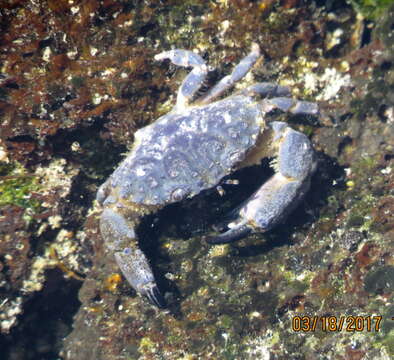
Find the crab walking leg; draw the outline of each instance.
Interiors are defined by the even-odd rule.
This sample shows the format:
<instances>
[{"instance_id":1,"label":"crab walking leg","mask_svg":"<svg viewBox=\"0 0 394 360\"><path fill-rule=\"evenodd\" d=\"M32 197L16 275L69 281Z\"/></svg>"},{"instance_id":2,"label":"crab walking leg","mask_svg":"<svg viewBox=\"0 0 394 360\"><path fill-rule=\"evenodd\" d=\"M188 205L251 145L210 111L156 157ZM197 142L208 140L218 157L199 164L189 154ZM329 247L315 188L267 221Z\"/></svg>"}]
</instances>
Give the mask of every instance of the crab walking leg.
<instances>
[{"instance_id":1,"label":"crab walking leg","mask_svg":"<svg viewBox=\"0 0 394 360\"><path fill-rule=\"evenodd\" d=\"M101 215L100 226L101 233L104 238L107 247L114 255L117 263L123 274L132 287L140 294L146 296L152 303L161 308L166 306L165 300L158 289L155 281L154 276L148 261L144 253L138 247L134 227L120 214L110 208L106 208Z\"/></svg>"},{"instance_id":2,"label":"crab walking leg","mask_svg":"<svg viewBox=\"0 0 394 360\"><path fill-rule=\"evenodd\" d=\"M182 108L186 107L193 96L201 86L208 72L208 68L203 59L197 54L191 51L178 49L174 49L160 53L155 56L155 60L161 60L168 59L175 65L186 67L193 67L192 71L187 75L178 91L176 107L178 108Z\"/></svg>"},{"instance_id":3,"label":"crab walking leg","mask_svg":"<svg viewBox=\"0 0 394 360\"><path fill-rule=\"evenodd\" d=\"M201 104L207 104L211 102L218 97L224 92L234 85L237 81L241 80L251 69L260 56L260 51L259 46L255 43L252 44L251 52L247 56L243 58L240 62L234 69L231 74L224 77L210 90L206 94L196 101L196 103Z\"/></svg>"},{"instance_id":4,"label":"crab walking leg","mask_svg":"<svg viewBox=\"0 0 394 360\"><path fill-rule=\"evenodd\" d=\"M277 108L285 112L289 112L295 114L318 115L319 111L318 105L316 103L304 101L300 101L289 97L285 97L279 96L281 97L276 97L269 99L265 99L263 104Z\"/></svg>"},{"instance_id":5,"label":"crab walking leg","mask_svg":"<svg viewBox=\"0 0 394 360\"><path fill-rule=\"evenodd\" d=\"M308 138L303 134L292 129L282 122L273 122L271 126L273 130L273 142L278 148L278 155L275 167L276 172L249 200L239 211L239 218L233 223L229 224L230 230L215 237L206 240L210 243L217 244L234 241L251 232L264 232L271 229L286 218L289 214L298 204L308 190L310 185L310 179L316 167L314 151Z\"/></svg>"},{"instance_id":6,"label":"crab walking leg","mask_svg":"<svg viewBox=\"0 0 394 360\"><path fill-rule=\"evenodd\" d=\"M239 95L250 96L254 96L258 95L262 97L266 97L271 96L279 97L290 96L291 94L290 89L286 86L282 86L274 83L266 82L259 82L261 83L256 83L245 88L234 94L234 96Z\"/></svg>"}]
</instances>

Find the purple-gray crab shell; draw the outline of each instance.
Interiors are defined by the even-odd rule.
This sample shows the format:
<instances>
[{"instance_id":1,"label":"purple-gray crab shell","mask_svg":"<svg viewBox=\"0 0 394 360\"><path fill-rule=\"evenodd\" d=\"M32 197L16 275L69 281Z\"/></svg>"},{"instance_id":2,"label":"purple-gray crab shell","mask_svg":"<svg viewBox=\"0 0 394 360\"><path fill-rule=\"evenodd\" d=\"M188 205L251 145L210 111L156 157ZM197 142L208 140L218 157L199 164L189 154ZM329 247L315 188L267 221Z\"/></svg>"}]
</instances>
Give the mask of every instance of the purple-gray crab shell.
<instances>
[{"instance_id":1,"label":"purple-gray crab shell","mask_svg":"<svg viewBox=\"0 0 394 360\"><path fill-rule=\"evenodd\" d=\"M243 160L248 149L255 145L263 120L259 104L247 96L235 96L204 106L191 107L179 112L172 112L161 117L152 124L137 131L135 135L135 143L131 152L113 173L111 177L111 186L118 188L119 196L135 203L150 205L161 205L179 201L187 197L191 197L218 184L223 177L229 174L237 163Z\"/></svg>"}]
</instances>

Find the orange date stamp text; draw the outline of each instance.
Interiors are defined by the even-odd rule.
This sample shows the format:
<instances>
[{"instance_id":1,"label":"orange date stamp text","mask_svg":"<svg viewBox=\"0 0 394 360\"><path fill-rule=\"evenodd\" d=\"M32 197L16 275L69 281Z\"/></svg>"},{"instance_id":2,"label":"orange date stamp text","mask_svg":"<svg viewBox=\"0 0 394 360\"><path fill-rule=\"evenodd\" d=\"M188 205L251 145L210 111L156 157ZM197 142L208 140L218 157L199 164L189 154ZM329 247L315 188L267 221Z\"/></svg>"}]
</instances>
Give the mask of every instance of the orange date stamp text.
<instances>
[{"instance_id":1,"label":"orange date stamp text","mask_svg":"<svg viewBox=\"0 0 394 360\"><path fill-rule=\"evenodd\" d=\"M382 318L382 316L375 315L371 316L294 316L292 319L292 330L295 332L312 332L320 330L327 332L339 332L343 331L350 332L379 332Z\"/></svg>"}]
</instances>

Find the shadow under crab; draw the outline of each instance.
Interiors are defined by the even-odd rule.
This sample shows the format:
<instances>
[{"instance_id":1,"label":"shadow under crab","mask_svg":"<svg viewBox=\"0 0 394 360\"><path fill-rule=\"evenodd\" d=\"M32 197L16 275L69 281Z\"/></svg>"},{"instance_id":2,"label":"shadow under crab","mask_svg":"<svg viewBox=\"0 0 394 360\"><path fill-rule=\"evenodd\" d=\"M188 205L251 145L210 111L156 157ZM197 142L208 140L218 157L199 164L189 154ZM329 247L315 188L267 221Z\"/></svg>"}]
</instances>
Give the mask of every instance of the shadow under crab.
<instances>
[{"instance_id":1,"label":"shadow under crab","mask_svg":"<svg viewBox=\"0 0 394 360\"><path fill-rule=\"evenodd\" d=\"M208 67L200 56L190 51L175 49L155 55L157 60L168 59L176 65L193 68L180 87L175 108L152 124L141 129L135 133L135 142L130 153L98 191L97 199L104 208L100 223L100 229L107 247L114 255L119 267L130 284L139 294L147 296L151 302L160 307L165 307L165 301L158 288L147 258L139 248L135 229L139 226L143 217L157 211L167 205L196 195L202 191L217 186L221 179L235 170L257 164L265 157L275 157L273 164L275 174L267 181L242 205L236 211L236 218L226 225L224 233L205 239L210 243L215 244L235 241L251 233L268 231L282 221L299 203L309 189L311 177L316 167L315 153L307 137L287 126L284 122L274 121L268 123L270 111L276 108L295 114L318 114L317 104L291 99L289 88L270 83L257 83L221 100L216 99L244 77L261 55L257 44L253 44L251 51L234 69L232 73L224 78L203 96L193 101L194 96L201 86L208 72Z\"/></svg>"}]
</instances>

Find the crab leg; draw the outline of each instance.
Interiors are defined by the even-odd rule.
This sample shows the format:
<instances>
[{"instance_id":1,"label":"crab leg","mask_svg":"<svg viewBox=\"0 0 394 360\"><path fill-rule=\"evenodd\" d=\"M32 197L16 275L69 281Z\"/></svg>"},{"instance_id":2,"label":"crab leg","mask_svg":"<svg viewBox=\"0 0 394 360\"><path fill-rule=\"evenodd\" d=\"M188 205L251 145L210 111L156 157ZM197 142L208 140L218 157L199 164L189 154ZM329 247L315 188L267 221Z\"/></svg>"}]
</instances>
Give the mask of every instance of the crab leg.
<instances>
[{"instance_id":1,"label":"crab leg","mask_svg":"<svg viewBox=\"0 0 394 360\"><path fill-rule=\"evenodd\" d=\"M234 96L238 95L253 96L260 95L258 96L264 97L273 96L277 97L288 96L291 94L289 87L279 85L274 83L266 82L262 82L260 83L256 83L245 88L238 92L234 94Z\"/></svg>"},{"instance_id":2,"label":"crab leg","mask_svg":"<svg viewBox=\"0 0 394 360\"><path fill-rule=\"evenodd\" d=\"M140 294L146 296L152 303L161 308L167 305L156 284L154 276L148 261L145 255L138 247L134 229L136 225L127 220L123 215L110 208L105 208L102 214L100 222L100 227L101 233L104 238L107 247L114 255L117 263L123 274L132 287Z\"/></svg>"},{"instance_id":3,"label":"crab leg","mask_svg":"<svg viewBox=\"0 0 394 360\"><path fill-rule=\"evenodd\" d=\"M231 230L212 238L208 238L207 241L214 244L225 243L239 239L241 235L250 232L264 232L269 230L284 220L293 209L297 206L308 190L310 185L310 179L315 169L315 158L313 149L309 140L305 135L292 129L282 122L273 122L271 125L273 132L273 142L275 147L277 147L278 156L274 166L276 172L247 202L240 210L238 219L234 222L227 225Z\"/></svg>"},{"instance_id":4,"label":"crab leg","mask_svg":"<svg viewBox=\"0 0 394 360\"><path fill-rule=\"evenodd\" d=\"M160 60L169 59L174 64L180 66L193 68L191 72L187 75L178 91L176 107L178 108L182 108L186 107L191 99L201 86L208 72L208 68L203 59L197 54L191 51L178 49L174 49L160 53L155 56L155 60Z\"/></svg>"},{"instance_id":5,"label":"crab leg","mask_svg":"<svg viewBox=\"0 0 394 360\"><path fill-rule=\"evenodd\" d=\"M233 223L229 224L229 226L234 225L229 230L219 235L212 237L208 237L207 236L206 241L211 244L223 244L233 242L241 239L249 235L252 231L252 227L248 226L246 222L247 221L244 221L238 224Z\"/></svg>"},{"instance_id":6,"label":"crab leg","mask_svg":"<svg viewBox=\"0 0 394 360\"><path fill-rule=\"evenodd\" d=\"M265 99L263 103L263 107L265 105L270 106L274 108L277 108L285 112L289 112L293 114L297 114L316 115L319 113L318 105L316 103L304 101L300 101L289 97L285 97L279 96L281 97L276 97L269 99Z\"/></svg>"},{"instance_id":7,"label":"crab leg","mask_svg":"<svg viewBox=\"0 0 394 360\"><path fill-rule=\"evenodd\" d=\"M199 104L206 104L211 102L218 97L224 92L234 85L236 82L240 80L248 73L260 56L260 51L259 46L255 43L252 44L251 52L247 56L243 58L240 62L234 69L231 74L224 77L210 90L206 94L196 101Z\"/></svg>"}]
</instances>

